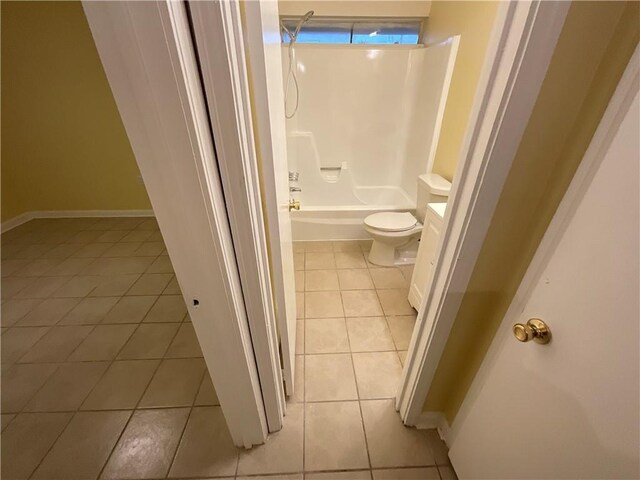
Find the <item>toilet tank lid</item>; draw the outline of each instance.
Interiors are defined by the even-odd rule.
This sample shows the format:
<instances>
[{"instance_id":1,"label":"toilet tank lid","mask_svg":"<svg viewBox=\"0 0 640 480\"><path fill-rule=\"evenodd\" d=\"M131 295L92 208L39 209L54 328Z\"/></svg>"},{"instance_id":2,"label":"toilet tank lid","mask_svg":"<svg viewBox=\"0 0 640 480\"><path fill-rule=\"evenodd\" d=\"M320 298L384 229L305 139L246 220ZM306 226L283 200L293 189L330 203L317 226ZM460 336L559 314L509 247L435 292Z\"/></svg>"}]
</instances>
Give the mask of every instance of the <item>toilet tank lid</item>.
<instances>
[{"instance_id":1,"label":"toilet tank lid","mask_svg":"<svg viewBox=\"0 0 640 480\"><path fill-rule=\"evenodd\" d=\"M451 182L445 179L441 176L433 173L425 174L419 176L420 181L424 182L428 187L431 193L436 195L447 196L449 195L451 187Z\"/></svg>"}]
</instances>

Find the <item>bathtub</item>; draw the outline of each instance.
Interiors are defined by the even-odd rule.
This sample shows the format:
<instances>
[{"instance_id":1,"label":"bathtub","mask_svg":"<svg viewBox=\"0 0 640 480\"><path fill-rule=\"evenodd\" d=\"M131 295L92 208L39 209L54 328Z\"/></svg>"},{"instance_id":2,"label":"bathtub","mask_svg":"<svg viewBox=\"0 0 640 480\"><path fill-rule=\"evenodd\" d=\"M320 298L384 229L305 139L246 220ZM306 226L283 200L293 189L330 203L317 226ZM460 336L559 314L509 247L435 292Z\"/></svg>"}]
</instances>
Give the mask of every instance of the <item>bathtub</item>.
<instances>
[{"instance_id":1,"label":"bathtub","mask_svg":"<svg viewBox=\"0 0 640 480\"><path fill-rule=\"evenodd\" d=\"M316 198L304 198L304 190L298 198L301 204L300 210L291 212L292 235L294 241L325 240L357 240L370 238L363 226L364 219L373 213L391 211L415 211L415 205L408 197L404 191L397 187L368 187L355 189L358 203L354 203L350 205L319 205ZM333 203L330 198L327 203Z\"/></svg>"}]
</instances>

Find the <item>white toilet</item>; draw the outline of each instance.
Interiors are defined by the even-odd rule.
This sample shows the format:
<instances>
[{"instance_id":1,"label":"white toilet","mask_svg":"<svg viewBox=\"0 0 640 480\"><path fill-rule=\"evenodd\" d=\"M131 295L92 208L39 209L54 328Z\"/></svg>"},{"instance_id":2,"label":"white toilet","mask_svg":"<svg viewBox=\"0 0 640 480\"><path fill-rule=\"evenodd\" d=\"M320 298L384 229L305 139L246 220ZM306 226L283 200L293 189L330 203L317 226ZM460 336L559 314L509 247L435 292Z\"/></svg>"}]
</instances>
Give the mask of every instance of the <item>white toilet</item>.
<instances>
[{"instance_id":1,"label":"white toilet","mask_svg":"<svg viewBox=\"0 0 640 480\"><path fill-rule=\"evenodd\" d=\"M364 220L364 228L374 240L368 258L371 263L382 266L393 266L397 264L411 264L411 258L415 259L415 251L417 251L417 241L422 231L422 223L425 218L428 203L439 202L446 203L451 187L451 183L439 175L435 174L426 174L418 176L417 205L415 216L410 212L381 212L367 216ZM405 251L408 248L415 250L412 255Z\"/></svg>"}]
</instances>

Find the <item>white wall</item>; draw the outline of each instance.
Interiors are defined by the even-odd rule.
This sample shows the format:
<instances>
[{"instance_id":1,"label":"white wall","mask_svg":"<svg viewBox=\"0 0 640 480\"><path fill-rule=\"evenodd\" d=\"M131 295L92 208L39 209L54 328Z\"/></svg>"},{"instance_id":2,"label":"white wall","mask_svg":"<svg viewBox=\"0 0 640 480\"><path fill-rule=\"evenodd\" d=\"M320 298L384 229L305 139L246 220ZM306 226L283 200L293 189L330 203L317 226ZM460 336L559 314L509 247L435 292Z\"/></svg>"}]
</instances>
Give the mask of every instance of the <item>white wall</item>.
<instances>
[{"instance_id":1,"label":"white wall","mask_svg":"<svg viewBox=\"0 0 640 480\"><path fill-rule=\"evenodd\" d=\"M455 42L432 47L412 46L302 45L296 46L295 52L299 90L299 107L296 115L287 123L290 169L299 171L303 190L301 198L305 206L328 205L356 205L360 204L394 206L405 208L415 207L417 176L428 171L438 113L445 102L440 102L443 86L450 78L450 58ZM295 101L295 90L290 83L287 112L292 112ZM288 67L288 46L283 48L283 65L285 80ZM342 168L339 172L331 169Z\"/></svg>"}]
</instances>

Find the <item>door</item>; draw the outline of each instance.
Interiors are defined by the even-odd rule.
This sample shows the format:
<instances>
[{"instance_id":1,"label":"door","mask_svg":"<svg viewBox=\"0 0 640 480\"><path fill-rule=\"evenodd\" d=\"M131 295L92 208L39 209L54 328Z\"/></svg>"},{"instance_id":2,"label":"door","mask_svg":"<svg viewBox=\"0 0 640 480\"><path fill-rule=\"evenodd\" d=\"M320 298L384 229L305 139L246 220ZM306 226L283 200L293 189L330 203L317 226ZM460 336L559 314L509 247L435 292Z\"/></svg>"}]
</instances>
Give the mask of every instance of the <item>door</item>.
<instances>
[{"instance_id":1,"label":"door","mask_svg":"<svg viewBox=\"0 0 640 480\"><path fill-rule=\"evenodd\" d=\"M284 103L279 15L277 2L244 2L243 30L246 50L251 70L250 74L252 110L257 134L257 146L261 170L261 188L264 199L270 257L271 277L281 351L283 375L286 395L292 395L294 390L296 331L296 304L291 223L289 211L289 192Z\"/></svg>"},{"instance_id":2,"label":"door","mask_svg":"<svg viewBox=\"0 0 640 480\"><path fill-rule=\"evenodd\" d=\"M635 97L628 111L613 112L623 120L604 137L613 138L592 178L580 183L578 174L568 192L581 191L576 197L565 197L559 211L571 212L559 223L555 217L541 245L554 244L544 254L546 261L540 261L540 250L532 263L540 266L530 284L521 308L505 321L497 335L476 381L452 427L450 439L450 458L459 478L639 478L639 458L639 362L639 204L640 112L636 71L629 99ZM513 320L523 323L533 317L543 319L551 329L552 339L548 345L518 342L511 331Z\"/></svg>"}]
</instances>

